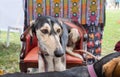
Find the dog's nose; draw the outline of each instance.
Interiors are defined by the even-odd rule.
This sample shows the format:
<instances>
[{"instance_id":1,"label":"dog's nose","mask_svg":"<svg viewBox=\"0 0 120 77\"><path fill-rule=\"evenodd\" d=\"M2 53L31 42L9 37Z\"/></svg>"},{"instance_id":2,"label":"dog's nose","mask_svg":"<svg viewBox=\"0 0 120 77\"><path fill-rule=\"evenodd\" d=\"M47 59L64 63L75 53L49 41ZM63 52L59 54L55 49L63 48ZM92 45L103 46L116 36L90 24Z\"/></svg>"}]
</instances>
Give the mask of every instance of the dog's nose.
<instances>
[{"instance_id":1,"label":"dog's nose","mask_svg":"<svg viewBox=\"0 0 120 77\"><path fill-rule=\"evenodd\" d=\"M62 49L59 49L57 48L54 53L56 57L60 57L64 55L64 53Z\"/></svg>"}]
</instances>

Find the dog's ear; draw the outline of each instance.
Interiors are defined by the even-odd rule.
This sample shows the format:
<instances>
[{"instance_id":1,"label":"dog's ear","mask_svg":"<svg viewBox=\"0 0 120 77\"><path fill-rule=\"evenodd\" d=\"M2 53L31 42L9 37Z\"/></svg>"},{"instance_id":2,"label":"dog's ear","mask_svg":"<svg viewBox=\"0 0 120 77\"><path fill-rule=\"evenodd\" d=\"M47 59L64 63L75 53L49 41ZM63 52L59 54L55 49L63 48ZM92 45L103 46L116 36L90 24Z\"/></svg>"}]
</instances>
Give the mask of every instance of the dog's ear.
<instances>
[{"instance_id":1,"label":"dog's ear","mask_svg":"<svg viewBox=\"0 0 120 77\"><path fill-rule=\"evenodd\" d=\"M35 34L36 36L35 25L35 20L32 20L30 23L30 28L29 33L31 37L30 39L30 43L32 46L33 42L33 38Z\"/></svg>"},{"instance_id":2,"label":"dog's ear","mask_svg":"<svg viewBox=\"0 0 120 77\"><path fill-rule=\"evenodd\" d=\"M32 20L30 23L30 28L29 33L31 36L32 38L33 34L36 34L35 27L35 20Z\"/></svg>"},{"instance_id":3,"label":"dog's ear","mask_svg":"<svg viewBox=\"0 0 120 77\"><path fill-rule=\"evenodd\" d=\"M30 26L29 24L27 28L21 36L20 39L23 40L24 40L27 35L30 34L32 36L33 36L33 32L35 32L35 28L33 29L32 29L34 26L35 20L34 20L30 22Z\"/></svg>"},{"instance_id":4,"label":"dog's ear","mask_svg":"<svg viewBox=\"0 0 120 77\"><path fill-rule=\"evenodd\" d=\"M112 77L113 75L114 70L117 65L120 61L120 57L116 58L114 58L110 61L103 65L102 71L105 77Z\"/></svg>"},{"instance_id":5,"label":"dog's ear","mask_svg":"<svg viewBox=\"0 0 120 77\"><path fill-rule=\"evenodd\" d=\"M65 52L68 41L68 33L67 26L62 20L58 19L58 21L61 26L63 30L63 32L60 38L60 41L62 46L64 50L64 52Z\"/></svg>"},{"instance_id":6,"label":"dog's ear","mask_svg":"<svg viewBox=\"0 0 120 77\"><path fill-rule=\"evenodd\" d=\"M36 20L31 21L29 26L28 27L21 36L20 38L21 40L25 40L25 38L29 33L31 37L30 40L31 45L32 43L32 38L33 40L32 36L33 38L33 33L37 33L35 31L35 25L34 27L35 21Z\"/></svg>"}]
</instances>

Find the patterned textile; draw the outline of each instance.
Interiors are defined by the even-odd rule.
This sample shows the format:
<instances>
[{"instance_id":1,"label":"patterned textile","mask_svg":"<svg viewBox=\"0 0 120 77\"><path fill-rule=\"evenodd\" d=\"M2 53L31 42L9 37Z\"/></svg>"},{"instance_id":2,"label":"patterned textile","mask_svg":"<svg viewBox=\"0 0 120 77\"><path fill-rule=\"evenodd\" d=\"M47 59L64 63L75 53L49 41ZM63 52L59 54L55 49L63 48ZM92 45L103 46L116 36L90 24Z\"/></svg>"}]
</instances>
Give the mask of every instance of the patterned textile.
<instances>
[{"instance_id":1,"label":"patterned textile","mask_svg":"<svg viewBox=\"0 0 120 77\"><path fill-rule=\"evenodd\" d=\"M75 24L84 26L88 34L88 38L89 36L87 43L87 50L97 56L100 56L101 54L101 47L103 31L105 20L105 0L24 0L25 6L24 5L25 11L24 9L25 15L25 23L24 21L25 29L26 29L30 22L30 21L35 19L39 16L43 15L43 16L47 15L48 16L58 17L71 19Z\"/></svg>"},{"instance_id":2,"label":"patterned textile","mask_svg":"<svg viewBox=\"0 0 120 77\"><path fill-rule=\"evenodd\" d=\"M101 47L102 39L103 31L105 20L105 3L104 5L105 1L106 0L88 0L90 1L87 0L86 4L87 3L86 18L86 25L85 25L88 35L88 40L87 47L88 51L92 53L96 56L100 56L101 54Z\"/></svg>"}]
</instances>

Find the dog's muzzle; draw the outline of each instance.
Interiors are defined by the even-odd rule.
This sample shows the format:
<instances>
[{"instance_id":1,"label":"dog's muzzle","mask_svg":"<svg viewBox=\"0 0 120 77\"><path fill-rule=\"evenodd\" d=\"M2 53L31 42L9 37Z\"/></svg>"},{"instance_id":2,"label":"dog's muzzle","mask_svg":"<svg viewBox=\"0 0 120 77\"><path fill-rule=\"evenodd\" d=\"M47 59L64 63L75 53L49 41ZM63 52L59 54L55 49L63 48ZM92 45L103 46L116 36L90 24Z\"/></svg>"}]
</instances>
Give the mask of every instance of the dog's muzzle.
<instances>
[{"instance_id":1,"label":"dog's muzzle","mask_svg":"<svg viewBox=\"0 0 120 77\"><path fill-rule=\"evenodd\" d=\"M60 57L64 55L63 49L61 49L57 48L54 53L54 54L56 57Z\"/></svg>"}]
</instances>

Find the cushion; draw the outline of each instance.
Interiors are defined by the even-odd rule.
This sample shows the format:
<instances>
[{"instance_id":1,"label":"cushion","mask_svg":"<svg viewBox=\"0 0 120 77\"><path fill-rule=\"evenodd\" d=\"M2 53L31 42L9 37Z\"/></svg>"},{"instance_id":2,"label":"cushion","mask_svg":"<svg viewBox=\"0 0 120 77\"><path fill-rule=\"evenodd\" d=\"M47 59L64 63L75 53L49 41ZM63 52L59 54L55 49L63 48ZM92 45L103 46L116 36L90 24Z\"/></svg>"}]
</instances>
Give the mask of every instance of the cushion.
<instances>
[{"instance_id":1,"label":"cushion","mask_svg":"<svg viewBox=\"0 0 120 77\"><path fill-rule=\"evenodd\" d=\"M35 47L30 51L29 52L24 59L24 62L36 62L37 64L38 60L38 55L39 47L35 46L37 47Z\"/></svg>"},{"instance_id":2,"label":"cushion","mask_svg":"<svg viewBox=\"0 0 120 77\"><path fill-rule=\"evenodd\" d=\"M80 64L82 64L83 61L80 59L76 57L72 56L68 54L66 54L66 57L67 63Z\"/></svg>"},{"instance_id":3,"label":"cushion","mask_svg":"<svg viewBox=\"0 0 120 77\"><path fill-rule=\"evenodd\" d=\"M35 46L37 47L35 47L28 53L24 59L24 62L36 62L37 64L38 60L38 55L39 47ZM76 57L66 54L66 57L67 63L72 63L75 64L73 63L77 64L81 64L82 62L82 60Z\"/></svg>"}]
</instances>

